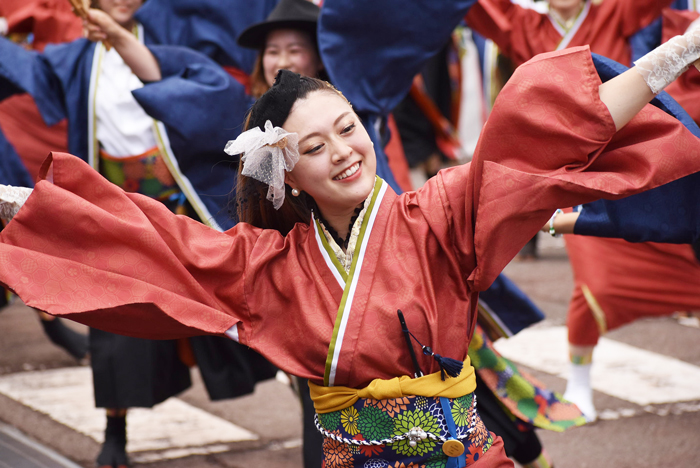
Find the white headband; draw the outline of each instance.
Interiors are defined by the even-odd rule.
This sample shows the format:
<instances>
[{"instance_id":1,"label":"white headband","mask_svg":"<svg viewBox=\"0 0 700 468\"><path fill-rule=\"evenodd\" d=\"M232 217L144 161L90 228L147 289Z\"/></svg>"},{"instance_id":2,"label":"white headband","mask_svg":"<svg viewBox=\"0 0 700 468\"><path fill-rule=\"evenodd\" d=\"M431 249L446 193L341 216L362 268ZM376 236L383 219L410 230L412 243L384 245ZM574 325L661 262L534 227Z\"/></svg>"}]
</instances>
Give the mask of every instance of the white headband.
<instances>
[{"instance_id":1,"label":"white headband","mask_svg":"<svg viewBox=\"0 0 700 468\"><path fill-rule=\"evenodd\" d=\"M299 159L298 144L298 135L294 133L289 133L278 127L273 127L271 122L267 119L264 133L258 126L246 131L233 140L229 141L224 150L227 154L232 155L242 154L243 167L242 174L255 179L269 186L267 197L272 203L276 210L282 206L285 196L285 170L290 173Z\"/></svg>"}]
</instances>

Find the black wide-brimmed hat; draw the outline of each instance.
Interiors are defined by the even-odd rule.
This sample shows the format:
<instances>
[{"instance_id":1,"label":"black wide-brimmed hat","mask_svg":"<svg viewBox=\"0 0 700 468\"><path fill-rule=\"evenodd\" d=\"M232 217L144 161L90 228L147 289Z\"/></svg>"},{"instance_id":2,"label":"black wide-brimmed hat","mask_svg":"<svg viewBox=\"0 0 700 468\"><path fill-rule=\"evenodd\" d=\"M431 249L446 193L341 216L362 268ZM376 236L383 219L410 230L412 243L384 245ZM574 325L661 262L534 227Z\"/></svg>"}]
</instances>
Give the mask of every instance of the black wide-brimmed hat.
<instances>
[{"instance_id":1,"label":"black wide-brimmed hat","mask_svg":"<svg viewBox=\"0 0 700 468\"><path fill-rule=\"evenodd\" d=\"M313 38L315 38L318 19L320 12L320 7L307 0L281 0L263 22L252 25L243 31L238 38L237 42L240 46L253 49L261 49L265 44L267 34L271 31L277 29L300 29L309 32Z\"/></svg>"}]
</instances>

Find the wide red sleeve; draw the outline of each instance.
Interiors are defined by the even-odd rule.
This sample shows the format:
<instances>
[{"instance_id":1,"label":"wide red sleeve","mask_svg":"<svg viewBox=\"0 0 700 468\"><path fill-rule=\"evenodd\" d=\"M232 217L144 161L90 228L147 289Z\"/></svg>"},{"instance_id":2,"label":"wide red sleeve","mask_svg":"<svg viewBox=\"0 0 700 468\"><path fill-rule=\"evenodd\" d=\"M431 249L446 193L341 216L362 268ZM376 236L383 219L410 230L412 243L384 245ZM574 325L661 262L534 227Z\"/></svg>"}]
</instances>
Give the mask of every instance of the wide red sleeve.
<instances>
[{"instance_id":1,"label":"wide red sleeve","mask_svg":"<svg viewBox=\"0 0 700 468\"><path fill-rule=\"evenodd\" d=\"M557 37L547 38L547 32L557 34L552 27L546 28L542 21L550 22L547 17L534 10L521 7L508 0L480 0L471 7L465 18L469 27L486 38L492 40L504 55L508 57L518 65L528 60L538 53L555 48L558 41ZM534 46L538 46L538 50L533 50ZM550 42L555 47L549 47Z\"/></svg>"},{"instance_id":2,"label":"wide red sleeve","mask_svg":"<svg viewBox=\"0 0 700 468\"><path fill-rule=\"evenodd\" d=\"M541 55L518 68L497 99L493 111L482 132L471 166L445 170L438 174L438 182L449 206L455 248L462 257L471 291L485 290L518 251L547 221L555 209L577 205L601 198L615 199L655 187L700 170L700 141L674 118L649 104L627 125L617 132L608 110L599 97L600 81L587 46Z\"/></svg>"},{"instance_id":3,"label":"wide red sleeve","mask_svg":"<svg viewBox=\"0 0 700 468\"><path fill-rule=\"evenodd\" d=\"M144 196L128 193L109 183L80 159L66 154L55 153L50 156L43 168L42 180L17 215L0 234L0 281L19 295L29 306L111 332L146 338L161 339L206 334L222 334L236 324L241 342L245 343L250 319L244 292L244 287L250 254L261 237L271 237L266 242L284 244L284 238L242 223L224 234L186 217L174 215L160 203Z\"/></svg>"}]
</instances>

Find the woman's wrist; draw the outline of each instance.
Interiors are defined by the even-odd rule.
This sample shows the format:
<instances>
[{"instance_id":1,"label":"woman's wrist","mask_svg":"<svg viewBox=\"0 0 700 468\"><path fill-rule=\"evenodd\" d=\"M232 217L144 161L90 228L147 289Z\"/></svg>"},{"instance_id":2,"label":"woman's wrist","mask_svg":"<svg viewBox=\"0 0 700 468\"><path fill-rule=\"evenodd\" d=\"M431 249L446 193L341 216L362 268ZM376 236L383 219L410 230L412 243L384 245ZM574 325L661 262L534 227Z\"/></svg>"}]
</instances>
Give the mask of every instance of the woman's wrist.
<instances>
[{"instance_id":1,"label":"woman's wrist","mask_svg":"<svg viewBox=\"0 0 700 468\"><path fill-rule=\"evenodd\" d=\"M700 63L700 23L692 25L684 35L675 36L636 61L634 69L641 75L652 92L656 95L688 69L689 65Z\"/></svg>"},{"instance_id":2,"label":"woman's wrist","mask_svg":"<svg viewBox=\"0 0 700 468\"><path fill-rule=\"evenodd\" d=\"M562 234L556 232L555 223L557 216L563 212L561 209L557 209L553 214L550 219L549 222L549 231L548 229L549 234L553 237L558 237Z\"/></svg>"},{"instance_id":3,"label":"woman's wrist","mask_svg":"<svg viewBox=\"0 0 700 468\"><path fill-rule=\"evenodd\" d=\"M563 234L573 234L576 221L577 221L579 214L578 212L573 212L565 213L561 210L556 210L548 222L542 227L541 231L548 233L554 237L558 237Z\"/></svg>"}]
</instances>

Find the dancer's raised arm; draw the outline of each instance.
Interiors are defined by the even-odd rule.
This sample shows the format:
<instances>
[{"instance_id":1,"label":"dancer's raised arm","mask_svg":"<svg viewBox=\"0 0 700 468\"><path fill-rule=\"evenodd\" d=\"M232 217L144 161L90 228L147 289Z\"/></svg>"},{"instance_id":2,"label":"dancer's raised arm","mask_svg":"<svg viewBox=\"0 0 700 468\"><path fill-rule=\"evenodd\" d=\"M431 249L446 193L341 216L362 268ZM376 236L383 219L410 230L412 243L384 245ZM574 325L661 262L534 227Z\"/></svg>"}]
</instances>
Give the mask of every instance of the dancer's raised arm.
<instances>
[{"instance_id":1,"label":"dancer's raised arm","mask_svg":"<svg viewBox=\"0 0 700 468\"><path fill-rule=\"evenodd\" d=\"M684 35L674 37L635 62L634 67L600 86L600 98L607 106L618 130L628 123L651 99L682 74L692 63L700 63L700 27L690 28Z\"/></svg>"},{"instance_id":2,"label":"dancer's raised arm","mask_svg":"<svg viewBox=\"0 0 700 468\"><path fill-rule=\"evenodd\" d=\"M112 44L124 61L141 81L158 81L162 78L160 67L156 59L146 46L141 43L133 34L122 25L118 24L112 17L103 11L95 9L91 9L85 26L88 39L95 41L102 41L106 39Z\"/></svg>"},{"instance_id":3,"label":"dancer's raised arm","mask_svg":"<svg viewBox=\"0 0 700 468\"><path fill-rule=\"evenodd\" d=\"M609 109L617 130L623 127L656 95L688 69L690 65L700 66L700 23L694 23L684 35L674 37L635 62L634 67L604 83L599 87L601 100ZM574 227L579 216L579 212L554 214L552 219L542 227L542 231L554 234L574 234Z\"/></svg>"}]
</instances>

